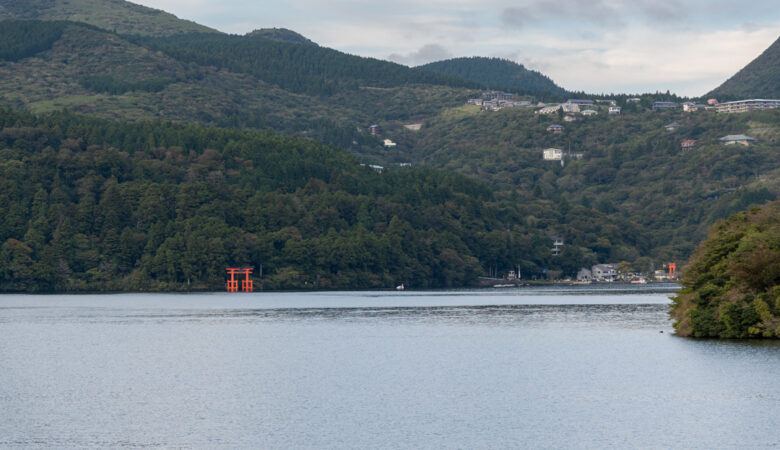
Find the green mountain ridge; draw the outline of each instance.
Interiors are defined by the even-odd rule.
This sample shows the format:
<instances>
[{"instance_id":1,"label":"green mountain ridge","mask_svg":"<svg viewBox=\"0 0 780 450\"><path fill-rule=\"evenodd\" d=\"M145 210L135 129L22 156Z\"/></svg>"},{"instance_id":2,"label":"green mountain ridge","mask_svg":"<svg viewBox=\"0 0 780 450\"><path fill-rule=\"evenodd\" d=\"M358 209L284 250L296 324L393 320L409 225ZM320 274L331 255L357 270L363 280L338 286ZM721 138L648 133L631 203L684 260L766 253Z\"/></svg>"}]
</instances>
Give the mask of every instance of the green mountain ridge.
<instances>
[{"instance_id":1,"label":"green mountain ridge","mask_svg":"<svg viewBox=\"0 0 780 450\"><path fill-rule=\"evenodd\" d=\"M476 82L488 88L495 89L501 89L528 94L541 93L546 92L557 95L566 95L566 90L558 86L549 78L539 72L527 69L524 66L505 59L480 57L464 57L429 63L416 67L420 70L433 72L455 76Z\"/></svg>"},{"instance_id":2,"label":"green mountain ridge","mask_svg":"<svg viewBox=\"0 0 780 450\"><path fill-rule=\"evenodd\" d=\"M170 13L121 0L0 0L0 20L16 19L63 20L87 23L109 31L122 33L160 36L192 32L219 32L208 27L189 21L180 19Z\"/></svg>"},{"instance_id":3,"label":"green mountain ridge","mask_svg":"<svg viewBox=\"0 0 780 450\"><path fill-rule=\"evenodd\" d=\"M122 36L102 31L91 26L67 22L6 21L0 32L0 98L5 104L39 113L63 108L107 118L131 120L168 120L277 130L316 138L348 147L358 152L367 146L379 146L377 139L356 131L357 127L366 127L374 122L413 115L430 115L443 106L454 106L467 98L474 91L435 85L413 85L403 81L394 86L378 89L360 85L358 80L349 80L351 88L328 95L311 95L289 91L273 84L274 78L264 81L250 69L237 64L238 71L181 60L130 41ZM268 52L277 50L291 53L287 61L277 61L275 66L289 74L287 79L303 83L317 75L311 72L294 73L297 66L295 52L301 45L235 36L228 39L250 54L256 47ZM313 54L360 63L362 59L311 46ZM417 72L392 64L400 77L418 77ZM374 62L373 71L385 67L379 62Z\"/></svg>"},{"instance_id":4,"label":"green mountain ridge","mask_svg":"<svg viewBox=\"0 0 780 450\"><path fill-rule=\"evenodd\" d=\"M722 101L759 98L770 99L780 99L780 37L760 55L718 87L708 93L705 97L714 97Z\"/></svg>"},{"instance_id":5,"label":"green mountain ridge","mask_svg":"<svg viewBox=\"0 0 780 450\"><path fill-rule=\"evenodd\" d=\"M79 158L97 158L114 148L121 153L122 178L135 181L119 190L130 197L135 185L150 181L142 172L161 163L133 153L138 148L163 155L172 148L187 148L187 158L178 160L189 171L201 174L197 158L208 147L223 159L230 144L209 145L209 131L188 129L200 138L183 142L179 131L172 134L155 127L176 123L265 130L306 138L291 145L273 139L261 145L284 148L285 157L269 162L270 169L286 170L282 158L298 159L296 148L317 141L334 144L357 156L357 162L385 165L389 179L405 180L397 164L411 165L415 187L425 193L445 172L459 172L457 184L476 183L479 188L459 192L464 195L489 190L490 195L414 212L433 221L443 208L451 214L440 232L456 230L461 243L441 247L469 257L458 260L449 251L418 259L420 274L449 258L466 271L429 284L416 277L419 287L470 284L476 274L502 274L519 264L531 275L549 269L548 276L573 276L579 268L598 262L620 262L644 272L667 261L684 261L713 221L745 207L775 199L780 193L780 163L776 145L780 128L777 110L724 116L713 112L649 111L653 100L680 100L665 94L643 95L639 104L628 102L626 95L614 96L624 114L609 117L605 105L596 104L597 116L566 123L563 134L547 132L547 126L564 121L562 115L537 115L525 107L486 113L464 102L480 94L481 83L327 49L255 36L197 33L157 36L121 35L79 23L7 19L0 28L0 105L39 115L5 123L6 167L9 179L28 162L21 151L34 150L37 165L62 153L62 168L76 164L67 151L75 151ZM38 255L25 236L34 217L19 213L11 234L7 258ZM279 259L272 272L286 280L269 286L295 287L313 267L301 259ZM55 288L75 289L89 279L83 274L114 258L98 245L98 256L82 260L74 280L63 274ZM354 267L332 287L378 286L394 281L385 274L376 278L366 275L379 270ZM45 121L62 109L117 122L86 127L81 118L62 121L74 129L58 130ZM155 169L150 177L172 190L182 189L187 177ZM136 129L131 140L94 140L96 146L61 147L62 138L92 143L97 135L120 134ZM26 210L37 187L32 186L3 200L5 207ZM724 146L717 140L725 134L749 134L759 139L754 147ZM494 203L501 212L494 221L456 210ZM564 162L541 160L541 150L552 146L582 157L567 156ZM252 170L232 167L227 161L222 174L239 169L242 189L252 189ZM170 275L168 286L140 284L144 289L186 289L182 275ZM565 238L564 254L553 259L549 249L551 235ZM332 177L297 171L301 183L313 177L329 186ZM301 186L256 186L258 192L300 190ZM54 179L37 178L49 197L57 192ZM310 204L303 192L273 201ZM209 223L217 212L204 206L198 219ZM682 139L697 139L696 150L680 151ZM305 219L304 209L290 216L286 228ZM261 240L281 232L284 227L256 232ZM213 288L221 273L199 274ZM535 100L558 97L552 93L525 94ZM126 266L117 272L125 282L134 269ZM369 124L382 125L377 137L367 133ZM665 124L679 122L678 132L666 132ZM185 234L179 235L174 252L182 251ZM232 231L254 233L236 221ZM40 173L64 177L67 172L46 170ZM90 239L101 242L105 237L96 229ZM101 289L118 288L101 277ZM40 136L58 136L50 142L51 152ZM370 201L388 202L389 191ZM335 275L339 272L317 267L317 273ZM374 281L360 285L355 273ZM523 254L512 242L526 242ZM251 195L232 187L231 195ZM213 129L224 137L235 131ZM84 165L80 170L97 171L101 168ZM386 137L398 146L382 146ZM131 227L127 234L148 233ZM306 245L325 245L305 238ZM423 173L436 168L430 179ZM81 201L71 193L70 203ZM358 176L349 168L347 178Z\"/></svg>"},{"instance_id":6,"label":"green mountain ridge","mask_svg":"<svg viewBox=\"0 0 780 450\"><path fill-rule=\"evenodd\" d=\"M246 34L249 37L257 37L282 42L311 45L317 46L317 44L297 32L283 28L266 28L255 30Z\"/></svg>"}]
</instances>

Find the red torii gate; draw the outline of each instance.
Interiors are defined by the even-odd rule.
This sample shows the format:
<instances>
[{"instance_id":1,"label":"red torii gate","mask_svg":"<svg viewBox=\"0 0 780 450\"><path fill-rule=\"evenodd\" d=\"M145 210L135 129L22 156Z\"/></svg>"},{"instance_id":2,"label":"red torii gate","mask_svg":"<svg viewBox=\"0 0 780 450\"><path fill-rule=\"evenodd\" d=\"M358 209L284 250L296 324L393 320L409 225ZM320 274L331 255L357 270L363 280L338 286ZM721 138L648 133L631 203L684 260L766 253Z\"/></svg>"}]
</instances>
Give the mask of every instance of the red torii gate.
<instances>
[{"instance_id":1,"label":"red torii gate","mask_svg":"<svg viewBox=\"0 0 780 450\"><path fill-rule=\"evenodd\" d=\"M672 262L670 262L668 267L669 269L669 278L672 279L676 279L677 274L676 273L676 263Z\"/></svg>"},{"instance_id":2,"label":"red torii gate","mask_svg":"<svg viewBox=\"0 0 780 450\"><path fill-rule=\"evenodd\" d=\"M253 292L253 280L250 279L250 275L253 271L255 267L229 267L225 269L230 276L230 278L227 282L227 292L238 292L238 286L239 280L235 279L235 275L240 274L245 275L245 279L241 280L241 292Z\"/></svg>"}]
</instances>

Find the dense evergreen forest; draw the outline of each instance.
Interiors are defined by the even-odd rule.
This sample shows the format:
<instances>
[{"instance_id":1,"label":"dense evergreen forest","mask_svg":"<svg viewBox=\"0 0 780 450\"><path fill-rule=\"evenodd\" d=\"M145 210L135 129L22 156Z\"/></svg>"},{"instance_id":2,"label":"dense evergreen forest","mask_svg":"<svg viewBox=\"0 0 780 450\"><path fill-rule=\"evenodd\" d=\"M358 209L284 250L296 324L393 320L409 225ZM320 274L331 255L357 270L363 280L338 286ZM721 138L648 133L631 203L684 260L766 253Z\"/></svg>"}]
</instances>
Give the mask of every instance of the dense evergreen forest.
<instances>
[{"instance_id":1,"label":"dense evergreen forest","mask_svg":"<svg viewBox=\"0 0 780 450\"><path fill-rule=\"evenodd\" d=\"M593 106L599 113L592 117L576 116L574 122L565 122L560 114L540 115L527 108L513 108L495 112L484 112L470 105L450 110L429 121L416 133L397 129L399 146L412 149L407 157L418 163L467 174L489 183L508 196L516 196L526 202L577 205L598 210L615 223L625 219L642 226L642 237L650 253L611 255L620 260L635 261L644 255L660 261L684 261L703 238L711 224L749 206L776 199L780 193L780 156L776 143L780 135L780 111L759 111L742 114L719 114L709 110L690 113L679 111L649 111L641 104L628 104L621 115L609 116L606 106ZM719 138L730 134L748 134L758 140L753 146L723 145ZM542 150L549 147L561 149L566 155L563 161L543 161ZM696 140L693 149L680 148L683 140ZM547 130L553 124L564 125L563 131L556 133ZM676 124L673 131L666 130L669 124Z\"/></svg>"},{"instance_id":2,"label":"dense evergreen forest","mask_svg":"<svg viewBox=\"0 0 780 450\"><path fill-rule=\"evenodd\" d=\"M686 270L683 282L684 289L675 297L672 312L677 333L684 336L734 338L780 338L780 202L774 202L736 214L714 225L708 237L696 250Z\"/></svg>"},{"instance_id":3,"label":"dense evergreen forest","mask_svg":"<svg viewBox=\"0 0 780 450\"><path fill-rule=\"evenodd\" d=\"M402 65L376 59L350 55L334 50L312 45L284 42L247 36L225 35L209 33L195 33L159 38L133 38L134 42L165 53L180 61L228 69L233 72L250 74L262 80L293 92L314 95L331 95L339 92L356 91L363 85L381 88L394 87L409 84L429 84L456 87L479 88L479 84L459 78L432 72L414 70Z\"/></svg>"},{"instance_id":4,"label":"dense evergreen forest","mask_svg":"<svg viewBox=\"0 0 780 450\"><path fill-rule=\"evenodd\" d=\"M530 70L521 65L508 60L497 58L473 57L466 57L434 62L417 67L420 70L444 74L470 80L490 89L498 89L521 94L545 94L550 97L566 95L566 91L557 85L548 77L536 71Z\"/></svg>"},{"instance_id":5,"label":"dense evergreen forest","mask_svg":"<svg viewBox=\"0 0 780 450\"><path fill-rule=\"evenodd\" d=\"M522 205L498 202L490 188L461 175L430 170L397 169L380 172L362 165L341 150L310 141L257 132L157 123L106 122L65 113L39 117L2 110L0 116L0 208L5 214L0 226L0 291L166 290L221 289L226 265L263 265L265 275L260 282L264 288L384 288L402 282L411 287L463 286L473 282L478 275L521 267L527 277L542 276L542 269L575 271L580 265L592 262L594 257L573 246L559 259L550 258L551 239L534 226L540 220L559 220L560 214L539 212L532 223ZM614 228L614 238L634 239L629 230ZM588 211L578 211L583 220L594 220Z\"/></svg>"},{"instance_id":6,"label":"dense evergreen forest","mask_svg":"<svg viewBox=\"0 0 780 450\"><path fill-rule=\"evenodd\" d=\"M15 61L32 56L42 51L50 49L54 42L59 40L68 22L51 22L9 20L3 22L0 28L0 61Z\"/></svg>"}]
</instances>

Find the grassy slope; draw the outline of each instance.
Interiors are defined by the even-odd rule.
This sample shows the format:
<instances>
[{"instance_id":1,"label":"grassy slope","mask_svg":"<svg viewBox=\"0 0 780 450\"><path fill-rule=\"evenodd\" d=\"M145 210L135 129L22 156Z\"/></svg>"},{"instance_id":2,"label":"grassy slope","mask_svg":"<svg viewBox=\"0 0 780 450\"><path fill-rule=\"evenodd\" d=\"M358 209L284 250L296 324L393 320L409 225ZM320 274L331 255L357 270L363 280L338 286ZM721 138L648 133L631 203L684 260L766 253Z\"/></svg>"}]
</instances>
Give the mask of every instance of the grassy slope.
<instances>
[{"instance_id":1,"label":"grassy slope","mask_svg":"<svg viewBox=\"0 0 780 450\"><path fill-rule=\"evenodd\" d=\"M0 0L0 20L7 19L15 19L67 20L88 23L107 30L122 33L161 36L192 32L217 32L217 31L194 22L180 19L169 13L120 0Z\"/></svg>"}]
</instances>

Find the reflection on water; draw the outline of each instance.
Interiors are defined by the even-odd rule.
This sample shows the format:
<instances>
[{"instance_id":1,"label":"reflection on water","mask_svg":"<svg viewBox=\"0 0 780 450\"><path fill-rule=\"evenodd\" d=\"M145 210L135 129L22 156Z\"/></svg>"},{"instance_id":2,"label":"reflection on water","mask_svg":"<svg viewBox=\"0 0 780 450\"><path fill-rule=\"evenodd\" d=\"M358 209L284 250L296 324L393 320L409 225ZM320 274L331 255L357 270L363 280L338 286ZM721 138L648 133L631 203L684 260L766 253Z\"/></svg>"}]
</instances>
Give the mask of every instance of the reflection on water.
<instances>
[{"instance_id":1,"label":"reflection on water","mask_svg":"<svg viewBox=\"0 0 780 450\"><path fill-rule=\"evenodd\" d=\"M771 448L780 446L776 420L780 413L780 342L699 341L672 337L667 298L674 289L621 289L609 286L465 291L336 293L48 296L0 296L0 447L371 448L634 448Z\"/></svg>"}]
</instances>

